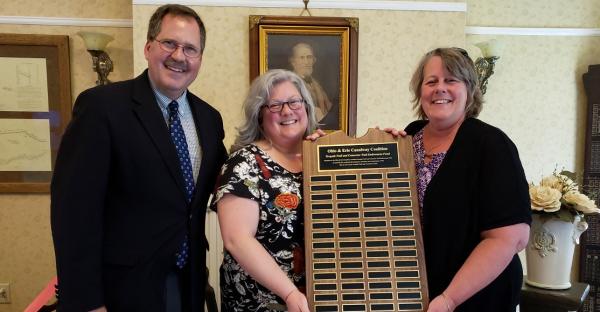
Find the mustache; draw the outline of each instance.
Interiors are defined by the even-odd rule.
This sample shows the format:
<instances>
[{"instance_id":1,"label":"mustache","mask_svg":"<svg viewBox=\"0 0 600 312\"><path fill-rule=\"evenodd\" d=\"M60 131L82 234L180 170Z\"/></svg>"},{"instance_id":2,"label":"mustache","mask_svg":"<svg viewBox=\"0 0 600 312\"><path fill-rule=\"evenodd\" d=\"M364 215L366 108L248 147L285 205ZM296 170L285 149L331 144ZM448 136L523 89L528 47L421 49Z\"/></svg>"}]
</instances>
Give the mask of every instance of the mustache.
<instances>
[{"instance_id":1,"label":"mustache","mask_svg":"<svg viewBox=\"0 0 600 312\"><path fill-rule=\"evenodd\" d=\"M186 71L188 66L186 61L179 61L175 60L172 58L168 58L165 62L165 64L166 66L175 68L180 69L184 71Z\"/></svg>"}]
</instances>

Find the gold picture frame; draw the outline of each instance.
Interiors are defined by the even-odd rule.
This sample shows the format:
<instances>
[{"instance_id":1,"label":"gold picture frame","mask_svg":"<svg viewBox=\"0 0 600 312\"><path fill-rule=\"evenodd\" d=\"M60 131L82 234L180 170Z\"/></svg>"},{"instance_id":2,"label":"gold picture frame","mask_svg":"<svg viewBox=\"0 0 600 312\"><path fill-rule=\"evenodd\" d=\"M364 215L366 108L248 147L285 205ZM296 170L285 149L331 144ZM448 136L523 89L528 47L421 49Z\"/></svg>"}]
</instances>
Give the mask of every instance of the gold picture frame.
<instances>
[{"instance_id":1,"label":"gold picture frame","mask_svg":"<svg viewBox=\"0 0 600 312\"><path fill-rule=\"evenodd\" d=\"M356 108L358 37L358 18L342 17L299 17L252 15L249 17L250 29L250 81L270 69L281 68L295 71L304 78L311 93L315 105L320 128L327 131L341 130L352 136L356 135Z\"/></svg>"},{"instance_id":2,"label":"gold picture frame","mask_svg":"<svg viewBox=\"0 0 600 312\"><path fill-rule=\"evenodd\" d=\"M69 37L61 35L15 34L0 34L0 61L3 65L5 78L0 80L0 147L0 193L49 193L52 172L61 138L70 119L72 105L71 101Z\"/></svg>"}]
</instances>

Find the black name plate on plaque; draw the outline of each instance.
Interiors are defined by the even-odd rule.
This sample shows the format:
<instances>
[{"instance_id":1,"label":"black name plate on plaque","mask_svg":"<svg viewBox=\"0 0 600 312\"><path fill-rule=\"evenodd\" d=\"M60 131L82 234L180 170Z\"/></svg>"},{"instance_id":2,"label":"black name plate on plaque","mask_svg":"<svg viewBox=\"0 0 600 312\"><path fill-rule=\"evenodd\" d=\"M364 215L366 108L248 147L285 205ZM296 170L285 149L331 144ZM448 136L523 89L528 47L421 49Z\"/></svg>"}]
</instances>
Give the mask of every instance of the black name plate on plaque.
<instances>
[{"instance_id":1,"label":"black name plate on plaque","mask_svg":"<svg viewBox=\"0 0 600 312\"><path fill-rule=\"evenodd\" d=\"M428 293L414 172L414 164L411 138L393 138L390 134L370 128L366 135L358 139L347 137L343 132L338 131L312 142L304 142L303 157L307 283L307 297L311 310L316 312L347 311L427 311Z\"/></svg>"},{"instance_id":2,"label":"black name plate on plaque","mask_svg":"<svg viewBox=\"0 0 600 312\"><path fill-rule=\"evenodd\" d=\"M385 168L392 168L399 167L398 150L397 143L392 143L355 144L341 145L318 145L318 161L319 171L326 170L349 170L362 169Z\"/></svg>"}]
</instances>

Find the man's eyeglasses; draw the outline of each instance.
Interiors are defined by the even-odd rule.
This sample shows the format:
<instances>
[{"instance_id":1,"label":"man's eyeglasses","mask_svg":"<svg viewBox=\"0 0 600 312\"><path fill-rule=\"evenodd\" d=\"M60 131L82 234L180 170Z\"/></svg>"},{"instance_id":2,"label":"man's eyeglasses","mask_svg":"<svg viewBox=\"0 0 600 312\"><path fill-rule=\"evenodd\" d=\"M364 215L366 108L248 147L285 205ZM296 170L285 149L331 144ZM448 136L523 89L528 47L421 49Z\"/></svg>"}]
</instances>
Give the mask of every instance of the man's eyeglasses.
<instances>
[{"instance_id":1,"label":"man's eyeglasses","mask_svg":"<svg viewBox=\"0 0 600 312\"><path fill-rule=\"evenodd\" d=\"M305 102L305 100L301 98L292 98L285 101L273 101L267 104L263 105L263 107L267 107L270 112L275 113L281 112L285 104L286 105L287 104L290 109L293 110L297 110L301 108Z\"/></svg>"},{"instance_id":2,"label":"man's eyeglasses","mask_svg":"<svg viewBox=\"0 0 600 312\"><path fill-rule=\"evenodd\" d=\"M180 46L185 56L192 58L198 58L201 54L200 49L193 46L179 43L177 41L169 39L163 39L161 40L155 39L159 44L162 50L169 53L174 53Z\"/></svg>"}]
</instances>

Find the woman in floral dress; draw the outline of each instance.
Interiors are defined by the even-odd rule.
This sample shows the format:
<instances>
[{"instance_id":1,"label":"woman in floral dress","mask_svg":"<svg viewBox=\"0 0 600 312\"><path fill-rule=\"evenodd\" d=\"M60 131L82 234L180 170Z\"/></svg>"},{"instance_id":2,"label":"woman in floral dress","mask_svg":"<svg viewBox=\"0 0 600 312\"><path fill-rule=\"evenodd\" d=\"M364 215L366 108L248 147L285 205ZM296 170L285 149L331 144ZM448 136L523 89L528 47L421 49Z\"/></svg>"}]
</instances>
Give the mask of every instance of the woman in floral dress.
<instances>
[{"instance_id":1,"label":"woman in floral dress","mask_svg":"<svg viewBox=\"0 0 600 312\"><path fill-rule=\"evenodd\" d=\"M292 72L283 70L271 70L254 80L244 104L245 122L238 130L238 135L231 149L231 155L223 167L212 202L213 209L217 209L224 246L224 257L221 269L221 287L222 311L309 311L307 301L303 292L305 285L304 260L302 178L302 142L316 127L313 102L303 80ZM319 133L308 137L313 139L323 133Z\"/></svg>"}]
</instances>

